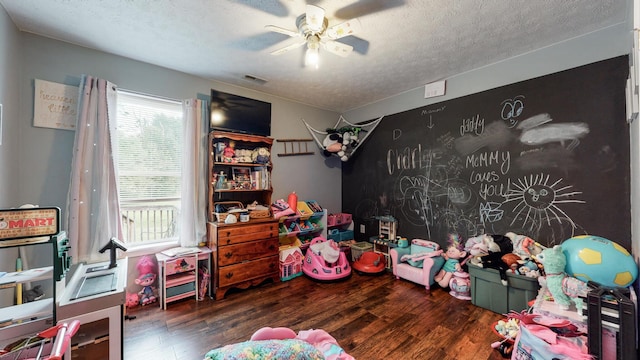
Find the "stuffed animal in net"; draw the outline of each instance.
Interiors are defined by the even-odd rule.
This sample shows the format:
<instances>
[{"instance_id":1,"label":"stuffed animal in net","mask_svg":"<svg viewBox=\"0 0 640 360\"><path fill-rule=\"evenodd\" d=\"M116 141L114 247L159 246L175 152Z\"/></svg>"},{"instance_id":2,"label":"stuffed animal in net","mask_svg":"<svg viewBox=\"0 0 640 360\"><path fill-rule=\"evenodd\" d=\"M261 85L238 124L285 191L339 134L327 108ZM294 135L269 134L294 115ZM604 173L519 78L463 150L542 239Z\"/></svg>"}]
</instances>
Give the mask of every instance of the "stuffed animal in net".
<instances>
[{"instance_id":1,"label":"stuffed animal in net","mask_svg":"<svg viewBox=\"0 0 640 360\"><path fill-rule=\"evenodd\" d=\"M539 262L543 264L545 275L538 278L540 285L548 290L555 302L561 309L568 310L573 301L577 310L581 311L583 307L583 301L579 296L585 296L587 291L587 284L577 279L565 274L566 258L560 245L555 246L544 250L536 257Z\"/></svg>"},{"instance_id":2,"label":"stuffed animal in net","mask_svg":"<svg viewBox=\"0 0 640 360\"><path fill-rule=\"evenodd\" d=\"M138 271L139 275L137 279L135 279L135 283L142 286L142 289L138 292L139 298L139 302L141 305L145 305L153 303L157 300L156 290L153 286L157 277L157 267L150 256L142 256L138 261L136 267Z\"/></svg>"},{"instance_id":3,"label":"stuffed animal in net","mask_svg":"<svg viewBox=\"0 0 640 360\"><path fill-rule=\"evenodd\" d=\"M347 161L358 146L359 144L359 140L358 136L359 132L364 131L362 128L348 126L335 129L327 129L327 134L323 141L323 154L326 156L336 155L343 161Z\"/></svg>"},{"instance_id":4,"label":"stuffed animal in net","mask_svg":"<svg viewBox=\"0 0 640 360\"><path fill-rule=\"evenodd\" d=\"M435 275L434 280L443 288L449 287L449 283L453 276L454 272L462 272L460 260L465 258L467 254L461 243L458 235L454 234L450 234L449 237L447 250L442 255L445 259L445 263L440 271Z\"/></svg>"}]
</instances>

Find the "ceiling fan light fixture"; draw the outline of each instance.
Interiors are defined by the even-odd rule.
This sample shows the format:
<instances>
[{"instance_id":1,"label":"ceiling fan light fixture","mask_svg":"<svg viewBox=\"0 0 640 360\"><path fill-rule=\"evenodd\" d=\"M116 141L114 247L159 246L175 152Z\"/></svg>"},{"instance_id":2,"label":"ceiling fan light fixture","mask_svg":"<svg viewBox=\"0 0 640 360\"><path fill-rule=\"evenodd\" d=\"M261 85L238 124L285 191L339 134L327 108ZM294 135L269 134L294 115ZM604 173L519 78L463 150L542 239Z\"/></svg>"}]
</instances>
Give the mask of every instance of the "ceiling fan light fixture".
<instances>
[{"instance_id":1,"label":"ceiling fan light fixture","mask_svg":"<svg viewBox=\"0 0 640 360\"><path fill-rule=\"evenodd\" d=\"M318 69L319 65L319 52L318 48L310 48L310 47L306 50L305 57L305 66L310 67L317 69Z\"/></svg>"},{"instance_id":2,"label":"ceiling fan light fixture","mask_svg":"<svg viewBox=\"0 0 640 360\"><path fill-rule=\"evenodd\" d=\"M317 35L312 35L307 37L307 49L305 55L305 66L314 68L318 70L319 64L319 54L320 40Z\"/></svg>"}]
</instances>

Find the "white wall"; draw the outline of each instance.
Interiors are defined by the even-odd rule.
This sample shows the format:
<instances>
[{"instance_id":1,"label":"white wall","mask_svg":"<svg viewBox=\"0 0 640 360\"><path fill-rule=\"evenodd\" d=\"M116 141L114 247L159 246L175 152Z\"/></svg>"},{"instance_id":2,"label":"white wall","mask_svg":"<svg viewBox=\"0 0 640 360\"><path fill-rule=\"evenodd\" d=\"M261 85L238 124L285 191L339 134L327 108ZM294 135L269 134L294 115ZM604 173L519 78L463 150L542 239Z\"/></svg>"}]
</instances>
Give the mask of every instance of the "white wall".
<instances>
[{"instance_id":1,"label":"white wall","mask_svg":"<svg viewBox=\"0 0 640 360\"><path fill-rule=\"evenodd\" d=\"M18 199L16 189L19 181L18 166L19 161L18 144L18 124L20 99L18 90L21 67L20 60L21 48L19 44L19 33L4 10L0 5L0 102L3 106L0 132L2 136L0 140L0 208L6 205L17 205Z\"/></svg>"},{"instance_id":2,"label":"white wall","mask_svg":"<svg viewBox=\"0 0 640 360\"><path fill-rule=\"evenodd\" d=\"M216 82L117 56L30 34L21 34L23 71L19 80L21 105L19 113L19 151L22 159L18 170L20 182L15 190L18 202L60 206L64 211L71 167L71 153L74 131L32 127L33 113L34 78L77 86L81 74L88 74L110 80L120 88L177 99L194 98L199 93L209 95L211 88L234 93L272 103L272 138L310 138L308 132L301 121L302 117L315 126L322 128L332 125L337 118L338 114L222 83ZM341 189L340 168L325 166L325 159L314 146L315 156L278 157L280 143L275 143L273 160L274 166L273 178L274 198L286 198L289 192L295 190L301 199L315 199L331 211L339 211L341 206Z\"/></svg>"},{"instance_id":3,"label":"white wall","mask_svg":"<svg viewBox=\"0 0 640 360\"><path fill-rule=\"evenodd\" d=\"M20 58L19 33L2 7L0 5L0 104L3 104L2 123L0 123L2 136L0 140L0 208L6 207L5 205L15 206L18 202L16 189L19 183L18 170L19 157L17 136L11 136L18 133L19 92L17 90L19 86L20 64ZM4 249L0 253L0 271L8 272L15 270L15 262L18 255L17 249ZM0 304L13 304L14 291L0 291Z\"/></svg>"}]
</instances>

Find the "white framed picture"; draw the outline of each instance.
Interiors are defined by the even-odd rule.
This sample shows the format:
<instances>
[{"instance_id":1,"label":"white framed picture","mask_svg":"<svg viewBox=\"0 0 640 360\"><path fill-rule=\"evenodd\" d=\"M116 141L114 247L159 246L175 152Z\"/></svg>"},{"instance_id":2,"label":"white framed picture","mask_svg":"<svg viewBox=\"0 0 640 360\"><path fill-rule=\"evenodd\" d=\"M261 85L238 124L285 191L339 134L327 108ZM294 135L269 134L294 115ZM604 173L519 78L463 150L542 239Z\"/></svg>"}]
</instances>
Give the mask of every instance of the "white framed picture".
<instances>
[{"instance_id":1,"label":"white framed picture","mask_svg":"<svg viewBox=\"0 0 640 360\"><path fill-rule=\"evenodd\" d=\"M34 126L70 130L75 130L77 118L78 94L78 87L41 80L35 78L34 111Z\"/></svg>"}]
</instances>

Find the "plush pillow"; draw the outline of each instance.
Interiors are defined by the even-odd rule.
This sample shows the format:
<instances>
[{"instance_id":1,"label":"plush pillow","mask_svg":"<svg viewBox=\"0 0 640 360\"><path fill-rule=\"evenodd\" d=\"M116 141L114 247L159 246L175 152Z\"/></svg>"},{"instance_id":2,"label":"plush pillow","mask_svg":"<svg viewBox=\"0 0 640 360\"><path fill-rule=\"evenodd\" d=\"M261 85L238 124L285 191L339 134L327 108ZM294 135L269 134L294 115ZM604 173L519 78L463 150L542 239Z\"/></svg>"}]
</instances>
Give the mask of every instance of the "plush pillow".
<instances>
[{"instance_id":1,"label":"plush pillow","mask_svg":"<svg viewBox=\"0 0 640 360\"><path fill-rule=\"evenodd\" d=\"M293 339L285 339L283 340L272 340L250 341L227 345L223 347L211 350L205 355L205 360L251 359L267 359L314 360L325 360L321 351L305 341Z\"/></svg>"},{"instance_id":2,"label":"plush pillow","mask_svg":"<svg viewBox=\"0 0 640 360\"><path fill-rule=\"evenodd\" d=\"M421 254L434 252L439 249L439 244L426 240L417 239L413 239L410 247L411 251L411 255L414 256ZM406 260L411 266L422 268L423 266L423 259L418 260L414 260L410 258Z\"/></svg>"}]
</instances>

